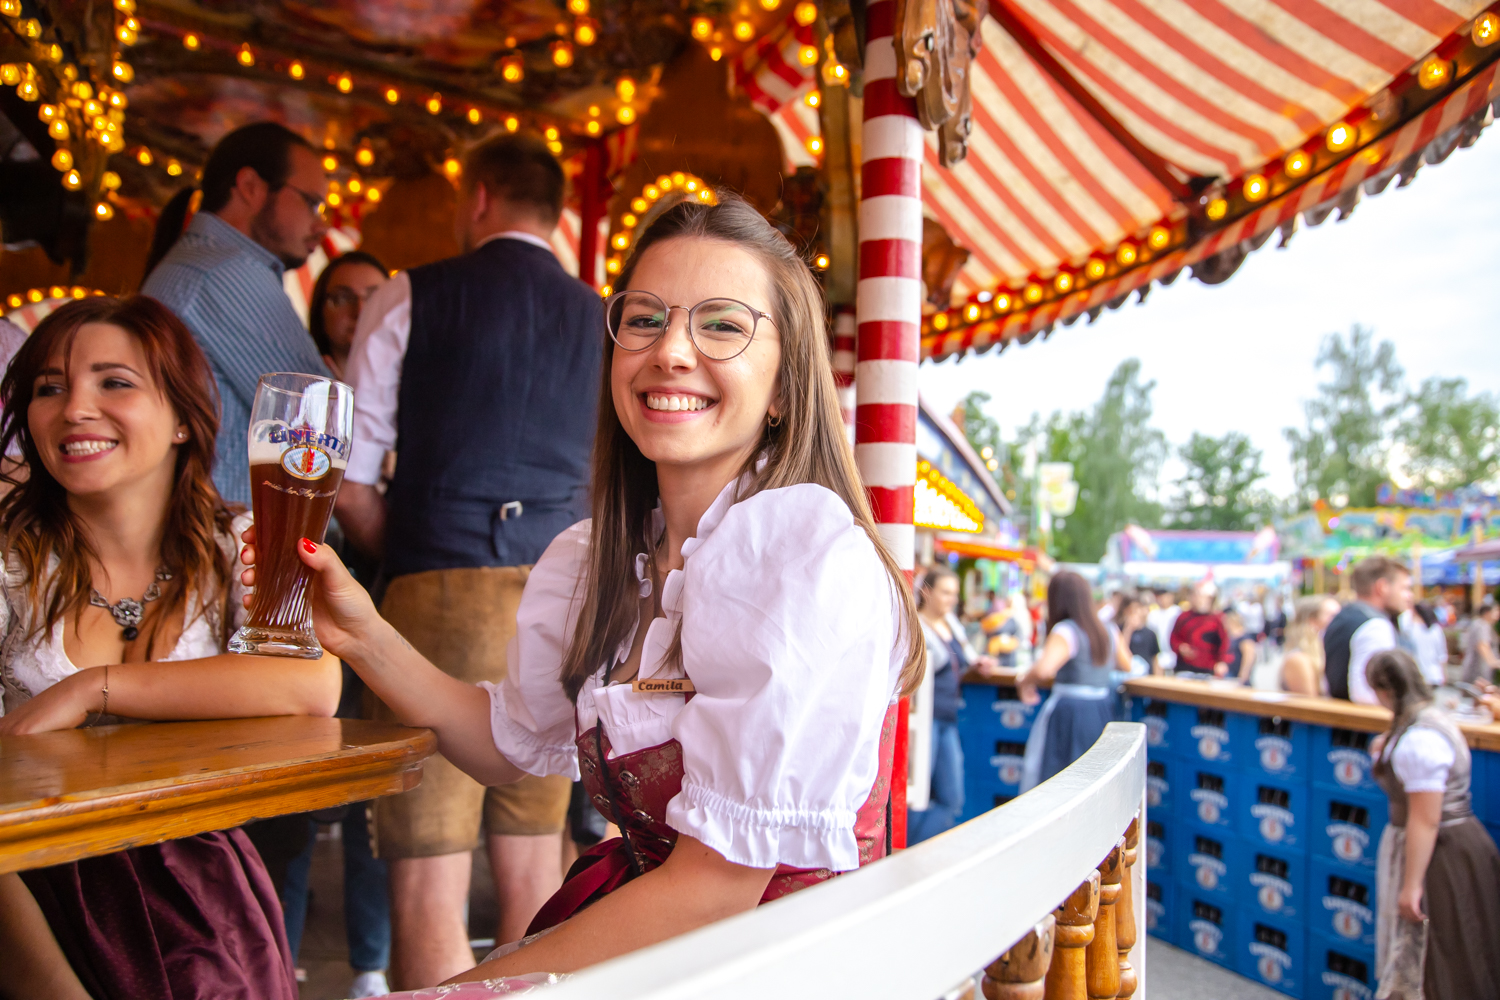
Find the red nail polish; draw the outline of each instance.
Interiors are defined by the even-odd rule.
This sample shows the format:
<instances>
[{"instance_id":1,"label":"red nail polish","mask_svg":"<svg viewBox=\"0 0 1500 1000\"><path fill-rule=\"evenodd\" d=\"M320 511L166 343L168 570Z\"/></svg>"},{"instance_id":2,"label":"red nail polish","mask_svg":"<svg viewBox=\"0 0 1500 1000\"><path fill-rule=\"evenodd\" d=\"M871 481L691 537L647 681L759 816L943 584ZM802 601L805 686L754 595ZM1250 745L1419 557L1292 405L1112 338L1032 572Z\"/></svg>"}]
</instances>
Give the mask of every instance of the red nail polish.
<instances>
[{"instance_id":1,"label":"red nail polish","mask_svg":"<svg viewBox=\"0 0 1500 1000\"><path fill-rule=\"evenodd\" d=\"M301 547L309 554L316 554L317 550L317 545L305 537L300 540Z\"/></svg>"}]
</instances>

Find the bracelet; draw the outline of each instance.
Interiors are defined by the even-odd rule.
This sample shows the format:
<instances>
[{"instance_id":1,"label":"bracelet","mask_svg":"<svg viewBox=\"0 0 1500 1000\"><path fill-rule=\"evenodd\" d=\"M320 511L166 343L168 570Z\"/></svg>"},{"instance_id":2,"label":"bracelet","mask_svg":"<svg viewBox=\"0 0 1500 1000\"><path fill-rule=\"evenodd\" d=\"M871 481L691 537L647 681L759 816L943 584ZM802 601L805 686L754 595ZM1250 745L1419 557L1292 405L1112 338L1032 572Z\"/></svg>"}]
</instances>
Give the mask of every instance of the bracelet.
<instances>
[{"instance_id":1,"label":"bracelet","mask_svg":"<svg viewBox=\"0 0 1500 1000\"><path fill-rule=\"evenodd\" d=\"M104 677L102 691L102 706L93 724L97 725L101 723L103 719L107 714L109 689L108 676L108 664L103 665Z\"/></svg>"}]
</instances>

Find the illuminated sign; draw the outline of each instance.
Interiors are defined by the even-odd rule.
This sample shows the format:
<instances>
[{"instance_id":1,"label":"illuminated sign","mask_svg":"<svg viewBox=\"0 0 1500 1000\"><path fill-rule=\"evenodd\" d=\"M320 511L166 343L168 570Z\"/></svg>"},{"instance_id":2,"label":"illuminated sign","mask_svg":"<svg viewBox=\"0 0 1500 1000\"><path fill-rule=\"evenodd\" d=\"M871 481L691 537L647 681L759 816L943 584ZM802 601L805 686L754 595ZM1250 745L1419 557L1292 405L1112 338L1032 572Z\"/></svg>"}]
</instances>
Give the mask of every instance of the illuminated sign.
<instances>
[{"instance_id":1,"label":"illuminated sign","mask_svg":"<svg viewBox=\"0 0 1500 1000\"><path fill-rule=\"evenodd\" d=\"M920 527L977 533L983 531L985 515L973 500L925 459L918 463L918 474L914 497L914 522Z\"/></svg>"}]
</instances>

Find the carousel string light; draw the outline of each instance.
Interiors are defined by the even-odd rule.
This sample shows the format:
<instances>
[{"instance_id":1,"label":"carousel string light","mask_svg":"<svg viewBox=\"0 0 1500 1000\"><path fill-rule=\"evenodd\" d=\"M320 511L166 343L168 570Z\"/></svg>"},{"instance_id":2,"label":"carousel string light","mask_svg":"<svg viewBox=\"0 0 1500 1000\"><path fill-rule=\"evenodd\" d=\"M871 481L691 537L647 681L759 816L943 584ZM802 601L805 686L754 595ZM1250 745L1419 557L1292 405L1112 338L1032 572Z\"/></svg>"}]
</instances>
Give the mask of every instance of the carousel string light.
<instances>
[{"instance_id":1,"label":"carousel string light","mask_svg":"<svg viewBox=\"0 0 1500 1000\"><path fill-rule=\"evenodd\" d=\"M1470 33L1473 43L1479 47L1486 47L1494 43L1500 36L1500 17L1491 12L1485 12L1475 19Z\"/></svg>"},{"instance_id":2,"label":"carousel string light","mask_svg":"<svg viewBox=\"0 0 1500 1000\"><path fill-rule=\"evenodd\" d=\"M714 25L712 19L702 16L693 18L690 31L693 38L699 41L707 41L713 33Z\"/></svg>"}]
</instances>

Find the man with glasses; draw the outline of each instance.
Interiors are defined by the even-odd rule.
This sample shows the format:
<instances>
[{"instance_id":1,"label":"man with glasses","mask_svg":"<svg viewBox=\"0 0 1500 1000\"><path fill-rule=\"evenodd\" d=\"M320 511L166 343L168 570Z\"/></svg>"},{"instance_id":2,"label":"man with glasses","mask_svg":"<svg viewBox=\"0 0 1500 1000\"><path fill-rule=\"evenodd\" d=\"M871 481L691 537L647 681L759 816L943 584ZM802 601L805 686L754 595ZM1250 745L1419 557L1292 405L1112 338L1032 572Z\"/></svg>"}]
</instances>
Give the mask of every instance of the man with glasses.
<instances>
[{"instance_id":1,"label":"man with glasses","mask_svg":"<svg viewBox=\"0 0 1500 1000\"><path fill-rule=\"evenodd\" d=\"M449 674L469 682L502 681L520 597L529 571L555 536L588 514L588 488L605 324L598 294L565 272L548 244L561 214L565 181L561 166L536 135L502 133L471 148L464 160L454 230L464 254L398 274L377 291L362 311L346 371L355 391L354 446L335 511L350 541L382 556L388 580L380 612L416 649ZM531 778L487 790L442 758L431 759L416 790L376 801L379 853L390 862L393 988L408 989L436 984L474 965L464 918L472 856L483 824L500 906L499 941L519 939L536 911L561 883L562 834L572 784L564 777ZM400 441L394 476L384 496L377 491L382 457Z\"/></svg>"},{"instance_id":2,"label":"man with glasses","mask_svg":"<svg viewBox=\"0 0 1500 1000\"><path fill-rule=\"evenodd\" d=\"M164 303L184 321L208 356L217 381L223 409L213 478L224 500L250 505L247 447L248 416L260 375L284 370L325 376L328 371L282 285L284 272L301 266L327 230L323 197L328 184L318 155L302 137L278 124L262 121L230 132L217 143L203 169L199 210L148 276L141 292ZM174 236L162 228L181 227L181 218L164 211L154 244Z\"/></svg>"}]
</instances>

